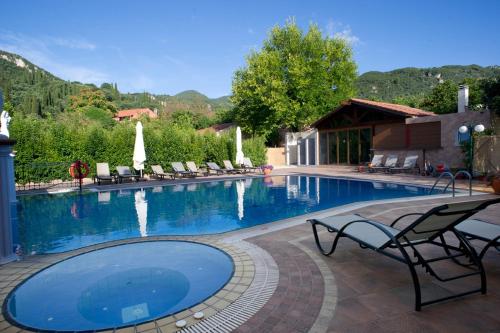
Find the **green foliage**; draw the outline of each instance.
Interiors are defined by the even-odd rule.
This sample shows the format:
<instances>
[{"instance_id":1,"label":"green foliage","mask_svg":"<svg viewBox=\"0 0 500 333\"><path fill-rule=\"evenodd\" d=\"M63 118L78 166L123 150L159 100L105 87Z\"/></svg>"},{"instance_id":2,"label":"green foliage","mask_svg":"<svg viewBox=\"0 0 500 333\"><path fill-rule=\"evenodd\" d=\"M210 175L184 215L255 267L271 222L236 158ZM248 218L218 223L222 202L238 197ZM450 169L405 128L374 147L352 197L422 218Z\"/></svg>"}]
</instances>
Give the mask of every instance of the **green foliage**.
<instances>
[{"instance_id":1,"label":"green foliage","mask_svg":"<svg viewBox=\"0 0 500 333\"><path fill-rule=\"evenodd\" d=\"M192 128L199 129L206 128L214 124L213 120L204 115L187 111L175 111L171 116L173 123L181 127L186 128Z\"/></svg>"},{"instance_id":2,"label":"green foliage","mask_svg":"<svg viewBox=\"0 0 500 333\"><path fill-rule=\"evenodd\" d=\"M439 114L452 113L457 111L458 91L458 84L451 81L445 81L444 83L440 84L434 88L430 94L425 98L422 104L422 108Z\"/></svg>"},{"instance_id":3,"label":"green foliage","mask_svg":"<svg viewBox=\"0 0 500 333\"><path fill-rule=\"evenodd\" d=\"M266 156L265 139L262 137L254 137L243 141L242 147L245 157L249 157L255 166L266 164Z\"/></svg>"},{"instance_id":4,"label":"green foliage","mask_svg":"<svg viewBox=\"0 0 500 333\"><path fill-rule=\"evenodd\" d=\"M344 100L354 95L354 84L356 76L356 66L352 58L352 50L346 42L340 39L324 38L316 25L311 25L306 34L292 21L288 21L283 28L278 26L272 29L260 52L253 52L248 55L246 67L235 72L232 86L233 94L231 99L235 106L234 113L237 121L247 133L262 135L268 137L280 128L301 129L320 117Z\"/></svg>"},{"instance_id":5,"label":"green foliage","mask_svg":"<svg viewBox=\"0 0 500 333\"><path fill-rule=\"evenodd\" d=\"M0 90L3 90L5 101L11 102L13 106L12 114L17 113L45 118L57 116L67 110L70 96L79 94L81 89L89 89L102 92L106 101L114 103L117 109L144 108L156 109L168 115L176 111L188 111L207 118L213 118L218 110L227 110L233 107L228 96L212 99L195 91L186 91L174 96L164 95L155 95L145 92L120 94L116 83L103 83L99 88L91 84L84 84L77 82L68 82L60 79L48 72L40 68L18 55L6 52L0 50Z\"/></svg>"},{"instance_id":6,"label":"green foliage","mask_svg":"<svg viewBox=\"0 0 500 333\"><path fill-rule=\"evenodd\" d=\"M127 165L132 166L132 159L135 137L135 122L120 122L109 128L102 127L99 121L88 122L88 119L79 117L80 113L69 113L70 118L56 119L42 119L32 116L25 117L20 115L14 115L10 126L11 137L18 141L14 148L17 152L15 160L16 168L16 182L23 183L30 181L49 181L55 179L69 179L67 164L60 166L47 164L54 162L69 162L79 159L90 164L91 176L95 175L95 163L100 162L108 162L112 171L118 165ZM218 137L214 134L199 135L193 128L185 128L164 120L144 121L144 136L147 160L146 172L150 172L149 166L155 164L161 164L167 171L172 161L194 161L198 164L208 161L213 161L220 164L227 159L234 161L235 157L235 134L231 133ZM256 138L244 141L243 145L245 154L250 157L259 164L265 154L265 148L263 139ZM30 168L32 164L46 164L44 170Z\"/></svg>"},{"instance_id":7,"label":"green foliage","mask_svg":"<svg viewBox=\"0 0 500 333\"><path fill-rule=\"evenodd\" d=\"M359 76L356 82L357 94L359 98L374 98L378 100L390 101L403 96L412 96L427 95L441 82L448 80L458 84L463 83L465 79L490 79L500 76L500 67L496 66L481 67L477 65L461 66L448 66L429 68L402 68L387 72L367 72Z\"/></svg>"}]
</instances>

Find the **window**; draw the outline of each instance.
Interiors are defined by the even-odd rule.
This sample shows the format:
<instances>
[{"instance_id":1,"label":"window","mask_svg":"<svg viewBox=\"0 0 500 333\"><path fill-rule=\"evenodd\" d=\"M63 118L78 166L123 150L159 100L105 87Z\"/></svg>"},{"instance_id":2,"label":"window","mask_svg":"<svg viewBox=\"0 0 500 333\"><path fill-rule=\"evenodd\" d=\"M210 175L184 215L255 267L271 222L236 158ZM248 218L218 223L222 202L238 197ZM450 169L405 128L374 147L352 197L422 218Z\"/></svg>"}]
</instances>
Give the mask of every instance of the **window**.
<instances>
[{"instance_id":1,"label":"window","mask_svg":"<svg viewBox=\"0 0 500 333\"><path fill-rule=\"evenodd\" d=\"M461 132L457 130L456 143L457 146L459 146L464 142L468 142L470 139L470 131L468 131L464 133L459 133Z\"/></svg>"}]
</instances>

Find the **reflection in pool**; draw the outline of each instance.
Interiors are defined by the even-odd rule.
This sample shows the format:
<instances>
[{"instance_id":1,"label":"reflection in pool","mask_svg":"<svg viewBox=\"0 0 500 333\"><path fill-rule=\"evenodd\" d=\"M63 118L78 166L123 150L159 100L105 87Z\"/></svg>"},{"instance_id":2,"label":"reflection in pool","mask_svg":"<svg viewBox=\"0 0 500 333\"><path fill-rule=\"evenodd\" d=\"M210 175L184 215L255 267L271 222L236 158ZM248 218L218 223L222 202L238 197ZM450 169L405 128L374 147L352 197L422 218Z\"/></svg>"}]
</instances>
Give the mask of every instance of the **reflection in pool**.
<instances>
[{"instance_id":1,"label":"reflection in pool","mask_svg":"<svg viewBox=\"0 0 500 333\"><path fill-rule=\"evenodd\" d=\"M219 233L249 227L355 202L424 195L428 194L428 189L420 187L378 182L302 176L275 176L254 179L215 181L193 184L181 184L137 190L121 190L106 192L88 192L81 195L74 193L51 195L20 196L18 208L19 229L21 244L25 252L48 253L65 251L112 240L159 235L195 235Z\"/></svg>"}]
</instances>

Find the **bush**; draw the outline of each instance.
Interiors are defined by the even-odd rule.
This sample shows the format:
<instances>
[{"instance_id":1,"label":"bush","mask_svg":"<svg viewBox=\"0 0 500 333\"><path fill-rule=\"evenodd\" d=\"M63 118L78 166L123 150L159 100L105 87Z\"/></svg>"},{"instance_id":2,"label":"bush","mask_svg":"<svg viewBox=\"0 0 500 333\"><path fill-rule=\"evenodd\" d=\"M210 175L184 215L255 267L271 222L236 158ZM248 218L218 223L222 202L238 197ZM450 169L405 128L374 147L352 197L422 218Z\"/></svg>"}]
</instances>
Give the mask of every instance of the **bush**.
<instances>
[{"instance_id":1,"label":"bush","mask_svg":"<svg viewBox=\"0 0 500 333\"><path fill-rule=\"evenodd\" d=\"M50 119L38 119L16 115L11 123L11 137L17 141L14 149L18 152L15 159L16 171L16 182L23 183L30 181L48 181L56 179L69 179L68 167L70 163L78 159L90 165L90 176L94 176L96 163L107 162L112 172L119 165L133 166L132 158L135 140L135 122L121 122L105 128L100 120L82 123L72 118L54 120ZM163 120L149 121L143 121L144 128L143 132L147 159L146 164L146 173L150 172L150 165L159 164L167 170L173 161L193 161L198 163L213 161L221 165L223 160L235 161L236 149L234 132L220 136L210 133L201 135L191 128L186 128ZM243 152L257 165L265 163L265 147L263 138L254 138L243 141ZM60 164L49 164L56 162L67 162Z\"/></svg>"}]
</instances>

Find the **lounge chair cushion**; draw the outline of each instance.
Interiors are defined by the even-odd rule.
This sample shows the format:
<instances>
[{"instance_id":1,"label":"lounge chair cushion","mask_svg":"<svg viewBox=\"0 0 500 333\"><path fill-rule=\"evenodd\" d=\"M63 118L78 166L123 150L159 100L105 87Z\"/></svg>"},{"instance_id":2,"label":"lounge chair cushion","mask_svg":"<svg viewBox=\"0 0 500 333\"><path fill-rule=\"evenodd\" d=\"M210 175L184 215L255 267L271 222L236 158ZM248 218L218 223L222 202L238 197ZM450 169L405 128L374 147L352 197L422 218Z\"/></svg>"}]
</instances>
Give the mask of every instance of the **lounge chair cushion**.
<instances>
[{"instance_id":1,"label":"lounge chair cushion","mask_svg":"<svg viewBox=\"0 0 500 333\"><path fill-rule=\"evenodd\" d=\"M130 168L127 166L117 166L116 168L118 173L120 177L127 177L134 176L131 172Z\"/></svg>"},{"instance_id":2,"label":"lounge chair cushion","mask_svg":"<svg viewBox=\"0 0 500 333\"><path fill-rule=\"evenodd\" d=\"M475 237L484 239L485 240L491 240L499 236L500 236L500 225L495 224L475 219L467 219L459 224L455 227L458 231L475 236Z\"/></svg>"},{"instance_id":3,"label":"lounge chair cushion","mask_svg":"<svg viewBox=\"0 0 500 333\"><path fill-rule=\"evenodd\" d=\"M344 233L376 248L380 248L390 240L387 235L375 227L367 223L353 223L344 230ZM399 234L400 230L391 227L379 222L369 220L359 215L352 214L354 215L347 215L333 216L322 219L316 219L316 221L337 231L350 222L362 220L369 221L383 228L393 235Z\"/></svg>"},{"instance_id":4,"label":"lounge chair cushion","mask_svg":"<svg viewBox=\"0 0 500 333\"><path fill-rule=\"evenodd\" d=\"M382 165L383 155L374 155L372 160L371 162L371 166L374 167L380 167Z\"/></svg>"},{"instance_id":5,"label":"lounge chair cushion","mask_svg":"<svg viewBox=\"0 0 500 333\"><path fill-rule=\"evenodd\" d=\"M403 166L403 168L407 169L415 167L418 156L407 156L405 159Z\"/></svg>"},{"instance_id":6,"label":"lounge chair cushion","mask_svg":"<svg viewBox=\"0 0 500 333\"><path fill-rule=\"evenodd\" d=\"M386 160L384 166L389 168L394 167L397 165L398 157L395 155L389 155Z\"/></svg>"},{"instance_id":7,"label":"lounge chair cushion","mask_svg":"<svg viewBox=\"0 0 500 333\"><path fill-rule=\"evenodd\" d=\"M110 172L108 163L96 163L96 173L99 178L110 177Z\"/></svg>"}]
</instances>

